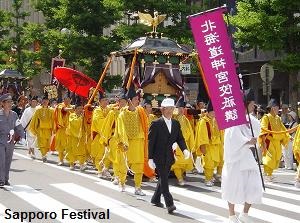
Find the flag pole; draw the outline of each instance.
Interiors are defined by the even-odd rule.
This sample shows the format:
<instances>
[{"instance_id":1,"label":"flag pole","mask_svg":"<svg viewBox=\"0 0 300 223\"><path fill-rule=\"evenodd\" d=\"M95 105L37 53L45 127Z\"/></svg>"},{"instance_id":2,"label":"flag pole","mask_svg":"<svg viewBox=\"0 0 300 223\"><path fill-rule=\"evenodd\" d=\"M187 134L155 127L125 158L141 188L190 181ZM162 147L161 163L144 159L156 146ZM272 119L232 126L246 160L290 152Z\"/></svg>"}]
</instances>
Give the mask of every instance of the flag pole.
<instances>
[{"instance_id":1,"label":"flag pole","mask_svg":"<svg viewBox=\"0 0 300 223\"><path fill-rule=\"evenodd\" d=\"M107 71L112 61L112 57L110 57L102 73L95 89L92 95L89 99L88 103L86 104L90 105L94 98L97 92L100 88L101 85L103 81Z\"/></svg>"}]
</instances>

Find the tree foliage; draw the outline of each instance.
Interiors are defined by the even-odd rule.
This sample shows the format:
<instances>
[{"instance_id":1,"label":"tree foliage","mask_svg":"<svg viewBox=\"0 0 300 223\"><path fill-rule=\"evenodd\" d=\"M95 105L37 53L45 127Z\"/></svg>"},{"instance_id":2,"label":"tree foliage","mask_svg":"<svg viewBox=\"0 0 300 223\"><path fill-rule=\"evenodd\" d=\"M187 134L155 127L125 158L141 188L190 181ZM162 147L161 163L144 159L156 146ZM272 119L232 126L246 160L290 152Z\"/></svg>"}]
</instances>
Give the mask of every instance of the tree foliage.
<instances>
[{"instance_id":1,"label":"tree foliage","mask_svg":"<svg viewBox=\"0 0 300 223\"><path fill-rule=\"evenodd\" d=\"M247 44L252 47L257 46L264 50L275 50L284 54L283 58L274 64L280 69L290 71L296 71L300 70L300 19L299 15L300 1L288 0L283 1L281 0L239 0L237 7L238 13L230 18L231 22L237 29L234 35L237 40L242 44Z\"/></svg>"}]
</instances>

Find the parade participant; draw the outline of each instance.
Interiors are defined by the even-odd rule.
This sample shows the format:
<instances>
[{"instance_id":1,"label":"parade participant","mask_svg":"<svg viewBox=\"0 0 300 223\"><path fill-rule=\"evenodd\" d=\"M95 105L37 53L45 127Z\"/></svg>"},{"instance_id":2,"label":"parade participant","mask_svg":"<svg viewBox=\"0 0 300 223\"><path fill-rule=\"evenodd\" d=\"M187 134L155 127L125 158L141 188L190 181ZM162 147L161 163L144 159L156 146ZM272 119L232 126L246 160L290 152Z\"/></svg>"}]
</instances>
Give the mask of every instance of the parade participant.
<instances>
[{"instance_id":1,"label":"parade participant","mask_svg":"<svg viewBox=\"0 0 300 223\"><path fill-rule=\"evenodd\" d=\"M148 118L149 124L149 126L152 122L153 121L157 119L157 116L154 114L153 113L152 106L150 102L145 100L143 103L143 106L145 110L146 114Z\"/></svg>"},{"instance_id":2,"label":"parade participant","mask_svg":"<svg viewBox=\"0 0 300 223\"><path fill-rule=\"evenodd\" d=\"M124 163L123 154L120 147L118 145L121 143L120 138L118 134L117 128L118 124L118 117L120 113L127 105L127 96L126 96L124 91L122 90L116 99L117 103L116 106L113 106L112 110L110 110L107 116L107 121L106 121L104 129L109 130L107 131L103 132L109 134L105 137L108 139L106 143L108 144L109 152L108 158L112 164L113 168L114 175L113 178L113 184L117 185L121 182L119 181L120 177L120 163Z\"/></svg>"},{"instance_id":3,"label":"parade participant","mask_svg":"<svg viewBox=\"0 0 300 223\"><path fill-rule=\"evenodd\" d=\"M65 152L67 148L67 140L66 129L68 125L69 117L70 113L73 111L73 107L71 105L71 100L70 93L69 91L64 95L63 100L63 102L58 104L55 109L54 112L54 121L55 141L55 148L58 153L58 157L59 159L58 164L59 166L63 165L64 158Z\"/></svg>"},{"instance_id":4,"label":"parade participant","mask_svg":"<svg viewBox=\"0 0 300 223\"><path fill-rule=\"evenodd\" d=\"M263 192L259 169L252 152L251 147L256 146L258 136L260 131L260 124L258 120L251 115L247 115L247 111L246 109L247 120L250 121L253 127L254 136L253 137L249 123L237 126L235 126L225 129L224 142L224 165L222 173L222 182L221 186L222 194L222 198L228 202L229 214L229 223L239 223L237 222L249 223L253 222L248 215L249 210L252 204L257 203L261 203ZM248 109L249 114L254 110L254 93L252 89L249 90L245 91L244 102ZM240 213L239 218L235 215L235 204L244 204L243 212Z\"/></svg>"},{"instance_id":5,"label":"parade participant","mask_svg":"<svg viewBox=\"0 0 300 223\"><path fill-rule=\"evenodd\" d=\"M215 117L215 113L211 102L209 102L207 106L207 114L201 118L197 127L196 134L195 145L197 156L201 156L202 160L202 164L204 169L205 179L205 185L209 187L214 186L214 181L213 177L214 169L217 168L222 161L223 148L221 131L219 129ZM217 180L219 180L221 176L216 176ZM221 172L219 170L219 175Z\"/></svg>"},{"instance_id":6,"label":"parade participant","mask_svg":"<svg viewBox=\"0 0 300 223\"><path fill-rule=\"evenodd\" d=\"M36 110L29 125L29 130L36 138L37 136L37 145L41 153L43 162L47 162L47 154L50 148L50 141L52 134L54 126L53 120L54 114L54 113L53 109L49 107L49 102L48 95L49 94L45 93L42 99L42 103L40 107Z\"/></svg>"},{"instance_id":7,"label":"parade participant","mask_svg":"<svg viewBox=\"0 0 300 223\"><path fill-rule=\"evenodd\" d=\"M16 113L12 109L12 102L13 104L12 98L10 94L5 94L0 97L1 108L0 109L0 187L3 187L5 185L10 185L9 180L9 172L11 165L12 158L14 150L14 143L17 137L18 136L24 139L24 130L20 122Z\"/></svg>"},{"instance_id":8,"label":"parade participant","mask_svg":"<svg viewBox=\"0 0 300 223\"><path fill-rule=\"evenodd\" d=\"M69 120L68 125L66 129L66 133L68 136L68 145L67 150L66 148L67 153L66 157L69 162L70 168L70 170L74 170L74 165L75 161L79 161L80 167L80 171L84 171L86 167L84 164L86 159L85 143L83 131L84 131L83 126L83 108L82 104L78 98L75 104L75 112L70 114L69 116Z\"/></svg>"},{"instance_id":9,"label":"parade participant","mask_svg":"<svg viewBox=\"0 0 300 223\"><path fill-rule=\"evenodd\" d=\"M275 134L270 133L270 131L286 131L285 127L281 121L280 117L278 116L279 106L275 99L271 99L268 104L268 108L270 109L270 113L263 116L261 120L261 132L259 138L259 144L262 149L264 172L266 176L266 180L270 182L273 180L272 172L279 167L280 161L282 154L282 146L286 147L290 139L289 133Z\"/></svg>"},{"instance_id":10,"label":"parade participant","mask_svg":"<svg viewBox=\"0 0 300 223\"><path fill-rule=\"evenodd\" d=\"M290 135L291 137L286 149L283 149L282 153L285 166L285 169L292 170L293 168L294 159L293 156L293 143L294 139L295 131L294 132L290 132ZM286 126L288 130L293 128L298 125L297 120L296 122L297 116L297 115L294 111L290 111L288 114L288 121L286 124Z\"/></svg>"},{"instance_id":11,"label":"parade participant","mask_svg":"<svg viewBox=\"0 0 300 223\"><path fill-rule=\"evenodd\" d=\"M296 160L298 164L296 177L295 182L295 187L300 188L300 126L299 128L298 126L297 131L294 137L293 147L293 151L295 159Z\"/></svg>"},{"instance_id":12,"label":"parade participant","mask_svg":"<svg viewBox=\"0 0 300 223\"><path fill-rule=\"evenodd\" d=\"M148 141L149 157L149 165L152 169L156 168L159 178L155 191L151 199L151 203L159 207L163 207L163 204L161 202L161 195L163 195L167 209L168 213L173 213L176 209L175 204L174 206L173 198L169 190L168 175L169 177L170 170L175 161L172 146L176 141L183 153L186 160L190 157L190 153L187 147L178 121L172 118L173 112L175 107L174 100L170 98L166 98L161 102L161 107L162 117L152 122L149 131Z\"/></svg>"},{"instance_id":13,"label":"parade participant","mask_svg":"<svg viewBox=\"0 0 300 223\"><path fill-rule=\"evenodd\" d=\"M22 95L18 97L17 104L13 106L12 110L17 113L17 114L20 119L25 109L27 102L27 98L23 95Z\"/></svg>"},{"instance_id":14,"label":"parade participant","mask_svg":"<svg viewBox=\"0 0 300 223\"><path fill-rule=\"evenodd\" d=\"M183 97L180 97L177 102L175 106L177 107L178 114L173 114L174 119L176 120L180 123L180 127L188 149L189 149L190 153L192 153L195 145L194 132L189 121L186 117L184 113L184 109L186 104ZM185 160L184 155L179 147L175 143L175 163L172 165L171 170L175 172L174 173L177 179L180 186L184 186L185 182L183 178L183 174L187 171L191 171L193 168L193 164L192 157L186 159Z\"/></svg>"},{"instance_id":15,"label":"parade participant","mask_svg":"<svg viewBox=\"0 0 300 223\"><path fill-rule=\"evenodd\" d=\"M29 103L30 107L27 107L24 111L20 120L24 129L26 132L26 143L28 151L28 155L33 159L35 158L35 153L34 149L36 148L36 137L30 132L28 127L37 108L38 101L38 97L36 96L29 98Z\"/></svg>"},{"instance_id":16,"label":"parade participant","mask_svg":"<svg viewBox=\"0 0 300 223\"><path fill-rule=\"evenodd\" d=\"M105 136L110 135L106 132L110 130L104 128L104 127L109 110L108 106L109 102L108 98L106 98L104 94L100 92L100 98L99 105L100 106L93 110L92 121L91 129L92 133L91 154L92 158L95 166L98 171L98 177L108 178L112 177L108 170L108 167L106 166L105 165L108 159L105 154L107 138Z\"/></svg>"},{"instance_id":17,"label":"parade participant","mask_svg":"<svg viewBox=\"0 0 300 223\"><path fill-rule=\"evenodd\" d=\"M123 147L127 154L123 154L123 163L120 159L120 185L121 191L125 191L125 183L127 175L127 167L131 169L134 174L135 190L134 194L137 195L143 196L145 195L141 189L141 186L144 169L144 159L145 133L143 129L143 125L142 120L144 120L146 115L143 109L138 108L140 95L135 91L133 86L129 88L127 93L128 103L128 107L124 108L121 112L118 118L118 124L117 129L120 140L121 147Z\"/></svg>"},{"instance_id":18,"label":"parade participant","mask_svg":"<svg viewBox=\"0 0 300 223\"><path fill-rule=\"evenodd\" d=\"M287 126L288 121L289 123L288 113L290 112L289 109L288 105L286 104L282 104L281 109L282 110L281 113L280 117L282 122L285 126L286 128Z\"/></svg>"},{"instance_id":19,"label":"parade participant","mask_svg":"<svg viewBox=\"0 0 300 223\"><path fill-rule=\"evenodd\" d=\"M153 114L152 106L150 102L146 100L144 100L142 104L144 110L143 114L146 114L146 116L143 116L147 119L145 120L144 121L146 126L145 127L144 125L145 129L143 129L145 133L145 137L144 156L144 175L149 178L149 181L152 182L157 182L156 174L154 170L149 167L148 162L148 142L147 140L149 128L153 120L157 119L157 116Z\"/></svg>"}]
</instances>

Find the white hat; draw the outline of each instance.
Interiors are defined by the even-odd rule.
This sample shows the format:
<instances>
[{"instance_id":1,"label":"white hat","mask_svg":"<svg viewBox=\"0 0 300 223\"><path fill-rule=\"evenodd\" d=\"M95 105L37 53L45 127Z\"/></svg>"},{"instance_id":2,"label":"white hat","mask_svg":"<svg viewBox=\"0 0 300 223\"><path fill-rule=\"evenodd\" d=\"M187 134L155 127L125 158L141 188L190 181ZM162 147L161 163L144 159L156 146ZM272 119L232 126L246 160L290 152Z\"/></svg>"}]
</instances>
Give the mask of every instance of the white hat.
<instances>
[{"instance_id":1,"label":"white hat","mask_svg":"<svg viewBox=\"0 0 300 223\"><path fill-rule=\"evenodd\" d=\"M294 111L290 111L288 114L295 120L296 120L297 115Z\"/></svg>"},{"instance_id":2,"label":"white hat","mask_svg":"<svg viewBox=\"0 0 300 223\"><path fill-rule=\"evenodd\" d=\"M163 99L162 104L161 102L161 107L175 107L175 101L171 98L167 98Z\"/></svg>"}]
</instances>

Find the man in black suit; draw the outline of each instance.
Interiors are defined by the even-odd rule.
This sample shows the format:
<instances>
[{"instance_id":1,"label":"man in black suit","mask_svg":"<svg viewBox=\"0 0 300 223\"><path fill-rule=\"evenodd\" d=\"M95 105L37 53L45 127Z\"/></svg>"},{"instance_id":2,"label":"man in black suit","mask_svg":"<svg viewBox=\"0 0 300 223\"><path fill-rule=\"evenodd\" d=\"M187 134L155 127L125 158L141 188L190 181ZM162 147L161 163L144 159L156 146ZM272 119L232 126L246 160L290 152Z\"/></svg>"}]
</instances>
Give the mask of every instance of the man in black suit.
<instances>
[{"instance_id":1,"label":"man in black suit","mask_svg":"<svg viewBox=\"0 0 300 223\"><path fill-rule=\"evenodd\" d=\"M175 106L174 100L170 98L167 98L162 101L161 106L162 117L152 122L149 131L148 139L149 159L148 163L151 168L156 169L159 176L159 180L157 184L155 192L152 197L151 202L153 204L160 207L164 207L161 201L161 193L164 197L165 203L169 214L171 214L176 208L174 204L172 195L169 191L168 177L170 172L171 166L175 163L174 156L172 147L174 143L177 143L183 152L186 160L190 157L190 153L187 148L180 126L179 121L172 119L172 117Z\"/></svg>"}]
</instances>

